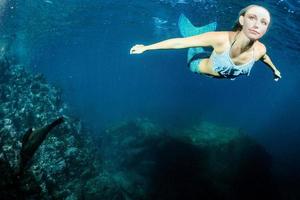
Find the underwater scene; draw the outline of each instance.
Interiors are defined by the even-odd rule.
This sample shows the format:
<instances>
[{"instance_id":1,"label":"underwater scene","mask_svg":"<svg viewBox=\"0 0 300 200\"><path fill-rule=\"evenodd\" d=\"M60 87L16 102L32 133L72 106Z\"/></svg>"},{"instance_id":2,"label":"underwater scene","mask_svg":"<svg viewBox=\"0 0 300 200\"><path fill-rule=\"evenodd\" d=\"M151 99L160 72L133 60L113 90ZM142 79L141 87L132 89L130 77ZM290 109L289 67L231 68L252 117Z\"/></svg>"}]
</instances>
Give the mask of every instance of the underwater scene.
<instances>
[{"instance_id":1,"label":"underwater scene","mask_svg":"<svg viewBox=\"0 0 300 200\"><path fill-rule=\"evenodd\" d=\"M239 1L235 0L80 0L0 0L0 200L37 200L255 200L300 200L300 92L300 0ZM233 29L236 22L241 29ZM205 52L205 57L199 55Z\"/></svg>"}]
</instances>

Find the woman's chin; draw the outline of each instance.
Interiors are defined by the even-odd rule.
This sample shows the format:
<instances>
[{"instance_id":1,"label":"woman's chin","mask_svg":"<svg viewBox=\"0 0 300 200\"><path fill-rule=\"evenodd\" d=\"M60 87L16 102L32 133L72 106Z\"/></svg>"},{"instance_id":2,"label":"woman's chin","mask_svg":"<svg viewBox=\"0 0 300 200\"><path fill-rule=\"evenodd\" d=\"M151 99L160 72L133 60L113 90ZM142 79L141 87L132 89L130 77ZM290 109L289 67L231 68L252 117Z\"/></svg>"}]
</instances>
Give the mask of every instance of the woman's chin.
<instances>
[{"instance_id":1,"label":"woman's chin","mask_svg":"<svg viewBox=\"0 0 300 200\"><path fill-rule=\"evenodd\" d=\"M252 34L254 33L251 33L247 34L247 35L250 40L257 40L259 39L264 35L259 33Z\"/></svg>"},{"instance_id":2,"label":"woman's chin","mask_svg":"<svg viewBox=\"0 0 300 200\"><path fill-rule=\"evenodd\" d=\"M255 35L255 36L251 34L252 35L248 35L248 38L253 41L260 39L262 37L259 35Z\"/></svg>"}]
</instances>

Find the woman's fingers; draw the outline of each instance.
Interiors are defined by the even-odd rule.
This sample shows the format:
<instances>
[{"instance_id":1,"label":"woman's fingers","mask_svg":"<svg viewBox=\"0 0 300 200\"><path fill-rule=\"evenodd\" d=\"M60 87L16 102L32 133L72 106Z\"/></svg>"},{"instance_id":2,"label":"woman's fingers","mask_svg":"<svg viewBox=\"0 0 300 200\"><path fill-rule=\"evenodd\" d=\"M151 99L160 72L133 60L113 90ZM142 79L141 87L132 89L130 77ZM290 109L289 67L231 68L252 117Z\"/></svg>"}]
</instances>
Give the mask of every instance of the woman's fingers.
<instances>
[{"instance_id":1,"label":"woman's fingers","mask_svg":"<svg viewBox=\"0 0 300 200\"><path fill-rule=\"evenodd\" d=\"M134 48L133 46L130 50L130 54L132 54L134 52Z\"/></svg>"},{"instance_id":2,"label":"woman's fingers","mask_svg":"<svg viewBox=\"0 0 300 200\"><path fill-rule=\"evenodd\" d=\"M137 45L133 46L130 50L130 54L135 54L142 53L142 51L143 53L142 48L144 45Z\"/></svg>"},{"instance_id":3,"label":"woman's fingers","mask_svg":"<svg viewBox=\"0 0 300 200\"><path fill-rule=\"evenodd\" d=\"M277 81L282 78L280 77L282 76L275 76L274 80Z\"/></svg>"},{"instance_id":4,"label":"woman's fingers","mask_svg":"<svg viewBox=\"0 0 300 200\"><path fill-rule=\"evenodd\" d=\"M136 50L136 45L132 47L130 51L130 54L132 54L136 53L137 49Z\"/></svg>"},{"instance_id":5,"label":"woman's fingers","mask_svg":"<svg viewBox=\"0 0 300 200\"><path fill-rule=\"evenodd\" d=\"M133 54L135 51L133 46L130 50L130 54Z\"/></svg>"}]
</instances>

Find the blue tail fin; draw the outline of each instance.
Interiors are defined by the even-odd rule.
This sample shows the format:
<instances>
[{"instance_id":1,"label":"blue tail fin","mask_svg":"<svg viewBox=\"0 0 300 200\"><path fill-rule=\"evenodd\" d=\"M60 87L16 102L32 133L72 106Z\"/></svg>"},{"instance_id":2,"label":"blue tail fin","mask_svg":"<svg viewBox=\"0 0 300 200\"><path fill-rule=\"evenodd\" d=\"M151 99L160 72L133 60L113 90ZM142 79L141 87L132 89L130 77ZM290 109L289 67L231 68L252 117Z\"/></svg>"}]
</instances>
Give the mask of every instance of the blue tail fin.
<instances>
[{"instance_id":1,"label":"blue tail fin","mask_svg":"<svg viewBox=\"0 0 300 200\"><path fill-rule=\"evenodd\" d=\"M217 26L217 23L215 22L199 27L194 26L187 17L183 14L181 14L179 18L178 24L180 33L183 37L187 37L204 33L206 32L215 31Z\"/></svg>"},{"instance_id":2,"label":"blue tail fin","mask_svg":"<svg viewBox=\"0 0 300 200\"><path fill-rule=\"evenodd\" d=\"M188 64L194 56L205 51L204 50L202 47L198 47L196 48L190 48L188 49L187 60Z\"/></svg>"},{"instance_id":3,"label":"blue tail fin","mask_svg":"<svg viewBox=\"0 0 300 200\"><path fill-rule=\"evenodd\" d=\"M183 14L181 14L178 21L179 30L180 32L183 37L187 37L197 35L208 32L213 31L215 31L217 26L217 23L215 22L199 27L194 26L187 17ZM191 48L188 50L187 61L189 62L196 54L204 52L204 49L201 47L197 47L199 48Z\"/></svg>"}]
</instances>

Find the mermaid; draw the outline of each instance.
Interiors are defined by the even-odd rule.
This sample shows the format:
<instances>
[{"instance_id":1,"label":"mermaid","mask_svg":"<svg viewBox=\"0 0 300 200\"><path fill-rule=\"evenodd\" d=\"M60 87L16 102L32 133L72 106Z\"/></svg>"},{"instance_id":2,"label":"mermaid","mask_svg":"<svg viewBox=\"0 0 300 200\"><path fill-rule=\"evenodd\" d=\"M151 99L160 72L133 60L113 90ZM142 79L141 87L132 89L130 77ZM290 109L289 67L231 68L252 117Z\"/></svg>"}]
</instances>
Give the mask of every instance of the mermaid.
<instances>
[{"instance_id":1,"label":"mermaid","mask_svg":"<svg viewBox=\"0 0 300 200\"><path fill-rule=\"evenodd\" d=\"M233 80L237 77L243 75L249 76L254 63L259 60L268 66L272 71L274 76L274 80L277 81L281 78L281 73L275 66L267 54L267 50L264 44L259 41L266 33L269 27L271 18L270 13L266 8L258 5L249 5L240 11L237 19L231 31L216 31L217 22L216 22L200 27L196 27L182 14L179 18L179 22L178 23L180 32L183 37L169 39L150 45L141 45L143 44L134 45L130 50L130 54L140 54L146 51L161 49L176 49L189 48L187 57L190 70L195 73L207 75L216 78L225 78ZM206 47L210 47L213 49L210 53L204 49Z\"/></svg>"}]
</instances>

